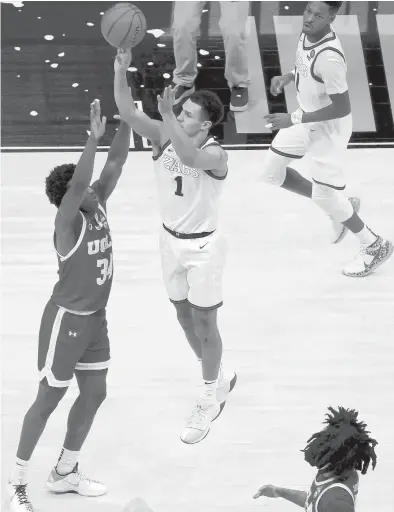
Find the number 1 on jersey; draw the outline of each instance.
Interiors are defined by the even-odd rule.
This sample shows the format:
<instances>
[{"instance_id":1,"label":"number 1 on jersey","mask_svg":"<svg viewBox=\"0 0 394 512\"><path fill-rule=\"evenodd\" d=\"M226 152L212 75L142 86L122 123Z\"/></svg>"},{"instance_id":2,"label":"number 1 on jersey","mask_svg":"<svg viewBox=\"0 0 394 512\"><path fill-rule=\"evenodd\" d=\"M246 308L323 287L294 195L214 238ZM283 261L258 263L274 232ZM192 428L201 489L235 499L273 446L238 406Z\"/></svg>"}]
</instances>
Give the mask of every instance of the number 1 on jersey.
<instances>
[{"instance_id":1,"label":"number 1 on jersey","mask_svg":"<svg viewBox=\"0 0 394 512\"><path fill-rule=\"evenodd\" d=\"M175 195L179 196L183 196L182 189L182 184L183 186L182 180L182 176L177 176L175 179L175 180L177 184L176 191L175 190Z\"/></svg>"}]
</instances>

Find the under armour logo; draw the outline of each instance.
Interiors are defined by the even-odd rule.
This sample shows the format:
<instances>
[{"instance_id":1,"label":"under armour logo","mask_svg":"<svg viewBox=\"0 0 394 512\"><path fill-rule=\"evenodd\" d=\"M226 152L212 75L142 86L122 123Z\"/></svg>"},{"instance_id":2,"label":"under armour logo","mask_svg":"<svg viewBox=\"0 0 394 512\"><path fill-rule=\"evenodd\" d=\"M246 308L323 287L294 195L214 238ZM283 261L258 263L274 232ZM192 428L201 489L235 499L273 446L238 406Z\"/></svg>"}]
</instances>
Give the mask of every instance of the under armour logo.
<instances>
[{"instance_id":1,"label":"under armour logo","mask_svg":"<svg viewBox=\"0 0 394 512\"><path fill-rule=\"evenodd\" d=\"M69 331L69 336L71 336L76 337L77 335L77 333L75 332Z\"/></svg>"}]
</instances>

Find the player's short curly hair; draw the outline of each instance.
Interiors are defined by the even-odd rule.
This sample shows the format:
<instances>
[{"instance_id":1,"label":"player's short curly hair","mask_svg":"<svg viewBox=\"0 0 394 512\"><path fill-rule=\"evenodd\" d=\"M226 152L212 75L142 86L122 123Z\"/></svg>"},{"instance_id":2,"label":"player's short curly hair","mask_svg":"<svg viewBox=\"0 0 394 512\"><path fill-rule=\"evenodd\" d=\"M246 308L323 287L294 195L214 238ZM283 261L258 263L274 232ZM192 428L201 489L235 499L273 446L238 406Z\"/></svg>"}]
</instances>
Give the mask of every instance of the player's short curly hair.
<instances>
[{"instance_id":1,"label":"player's short curly hair","mask_svg":"<svg viewBox=\"0 0 394 512\"><path fill-rule=\"evenodd\" d=\"M366 430L366 424L357 420L358 412L354 410L345 409L339 406L338 411L329 406L331 414L326 414L327 419L323 422L329 425L317 433L313 434L304 450L305 460L312 466L321 469L326 466L328 470L333 471L336 476L346 478L346 474L353 469L359 470L363 475L367 472L371 459L372 461L372 468L375 469L377 458L374 448L378 443L368 435L370 432Z\"/></svg>"},{"instance_id":2,"label":"player's short curly hair","mask_svg":"<svg viewBox=\"0 0 394 512\"><path fill-rule=\"evenodd\" d=\"M224 117L224 107L222 102L217 94L211 91L207 90L202 90L194 92L189 98L193 102L201 106L201 107L208 117L209 121L211 121L213 127L222 121Z\"/></svg>"},{"instance_id":3,"label":"player's short curly hair","mask_svg":"<svg viewBox=\"0 0 394 512\"><path fill-rule=\"evenodd\" d=\"M330 10L334 11L335 13L339 10L343 3L342 1L327 1L323 3L325 3L329 6Z\"/></svg>"},{"instance_id":4,"label":"player's short curly hair","mask_svg":"<svg viewBox=\"0 0 394 512\"><path fill-rule=\"evenodd\" d=\"M46 194L48 197L51 204L55 204L58 208L67 190L67 184L72 177L75 171L76 165L71 163L69 164L64 164L56 167L52 170L48 176L45 181L46 185Z\"/></svg>"}]
</instances>

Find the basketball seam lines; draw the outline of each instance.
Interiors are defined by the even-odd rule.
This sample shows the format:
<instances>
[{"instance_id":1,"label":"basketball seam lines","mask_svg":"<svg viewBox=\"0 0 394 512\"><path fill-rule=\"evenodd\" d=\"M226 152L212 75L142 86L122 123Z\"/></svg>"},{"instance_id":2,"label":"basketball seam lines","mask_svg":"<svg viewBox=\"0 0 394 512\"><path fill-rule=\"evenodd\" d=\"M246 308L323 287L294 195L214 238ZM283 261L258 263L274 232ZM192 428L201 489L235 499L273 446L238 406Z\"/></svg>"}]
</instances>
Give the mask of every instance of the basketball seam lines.
<instances>
[{"instance_id":1,"label":"basketball seam lines","mask_svg":"<svg viewBox=\"0 0 394 512\"><path fill-rule=\"evenodd\" d=\"M126 33L126 34L121 42L119 43L119 47L121 47L124 42L128 37L130 33L133 28L133 22L134 18L138 13L135 11L134 10L133 16L130 21L130 24L129 29Z\"/></svg>"},{"instance_id":2,"label":"basketball seam lines","mask_svg":"<svg viewBox=\"0 0 394 512\"><path fill-rule=\"evenodd\" d=\"M109 36L116 23L123 17L131 11L127 11L125 12L118 17L113 23L109 29L107 33L107 37Z\"/></svg>"}]
</instances>

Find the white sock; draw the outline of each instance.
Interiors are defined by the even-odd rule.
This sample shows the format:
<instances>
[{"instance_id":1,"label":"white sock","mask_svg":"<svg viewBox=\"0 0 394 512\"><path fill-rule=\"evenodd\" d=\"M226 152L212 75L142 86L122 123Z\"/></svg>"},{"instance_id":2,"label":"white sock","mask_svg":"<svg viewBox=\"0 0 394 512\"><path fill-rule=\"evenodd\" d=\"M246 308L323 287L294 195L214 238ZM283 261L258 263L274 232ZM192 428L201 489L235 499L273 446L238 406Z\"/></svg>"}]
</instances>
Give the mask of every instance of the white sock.
<instances>
[{"instance_id":1,"label":"white sock","mask_svg":"<svg viewBox=\"0 0 394 512\"><path fill-rule=\"evenodd\" d=\"M10 482L15 485L23 485L27 484L27 474L29 461L25 461L21 459L17 458L16 459L16 463L14 469L10 478Z\"/></svg>"},{"instance_id":2,"label":"white sock","mask_svg":"<svg viewBox=\"0 0 394 512\"><path fill-rule=\"evenodd\" d=\"M204 381L204 396L203 394L204 399L211 401L212 400L216 400L216 392L218 385L218 379L211 381Z\"/></svg>"},{"instance_id":3,"label":"white sock","mask_svg":"<svg viewBox=\"0 0 394 512\"><path fill-rule=\"evenodd\" d=\"M59 474L64 475L71 473L78 461L80 451L73 451L63 448L60 455L58 462L56 466L56 470Z\"/></svg>"},{"instance_id":4,"label":"white sock","mask_svg":"<svg viewBox=\"0 0 394 512\"><path fill-rule=\"evenodd\" d=\"M377 239L377 235L376 235L366 226L364 226L364 227L360 232L356 233L354 233L355 235L359 240L362 246L365 248L373 244Z\"/></svg>"}]
</instances>

